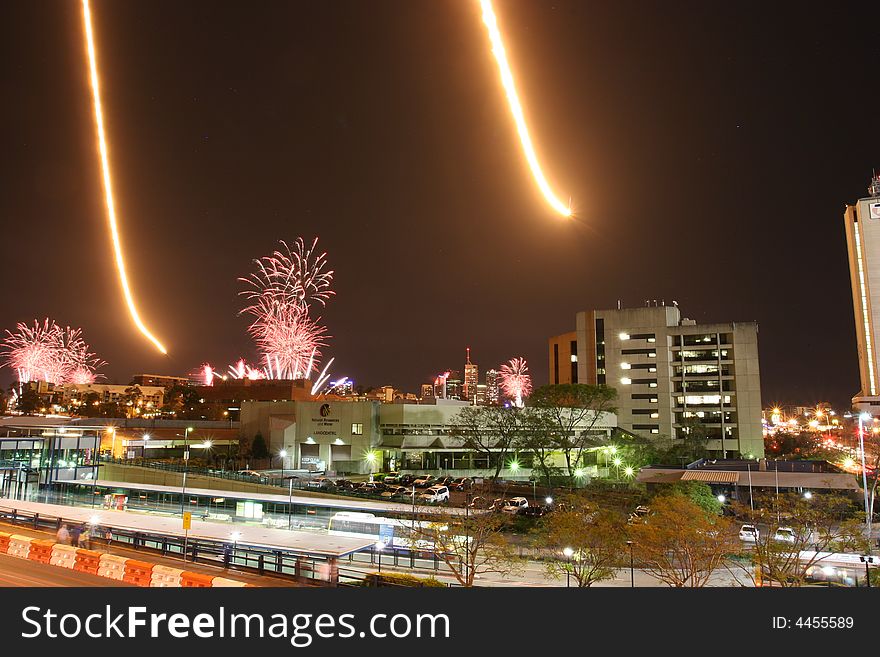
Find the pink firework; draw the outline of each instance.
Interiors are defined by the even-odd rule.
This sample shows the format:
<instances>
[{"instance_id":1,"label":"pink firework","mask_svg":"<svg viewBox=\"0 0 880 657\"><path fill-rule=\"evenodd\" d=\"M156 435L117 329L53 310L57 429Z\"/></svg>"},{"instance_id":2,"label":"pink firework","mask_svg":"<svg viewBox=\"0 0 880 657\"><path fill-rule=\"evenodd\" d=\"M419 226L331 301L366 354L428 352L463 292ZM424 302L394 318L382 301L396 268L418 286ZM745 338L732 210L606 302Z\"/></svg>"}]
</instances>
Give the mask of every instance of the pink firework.
<instances>
[{"instance_id":1,"label":"pink firework","mask_svg":"<svg viewBox=\"0 0 880 657\"><path fill-rule=\"evenodd\" d=\"M3 364L17 371L19 381L23 383L40 380L55 384L76 383L92 383L95 379L95 371L106 363L89 351L89 347L83 339L80 329L62 328L47 318L41 323L35 320L32 326L21 323L17 324L15 333L7 330L2 350Z\"/></svg>"},{"instance_id":2,"label":"pink firework","mask_svg":"<svg viewBox=\"0 0 880 657\"><path fill-rule=\"evenodd\" d=\"M531 376L528 372L528 367L525 359L521 358L513 358L507 363L503 365L499 368L499 385L502 391L507 398L511 399L516 407L522 407L524 398L528 397L532 390Z\"/></svg>"},{"instance_id":3,"label":"pink firework","mask_svg":"<svg viewBox=\"0 0 880 657\"><path fill-rule=\"evenodd\" d=\"M314 303L325 306L330 297L336 293L330 289L334 273L332 270L324 271L326 264L326 253L316 253L318 238L315 238L310 247L305 246L304 240L300 237L295 240L292 249L285 241L280 241L281 248L276 250L273 254L254 261L258 270L250 276L238 279L248 286L240 294L246 298L255 302L254 306L245 307L242 312L259 316L263 311L258 302L262 300L281 304L307 314Z\"/></svg>"}]
</instances>

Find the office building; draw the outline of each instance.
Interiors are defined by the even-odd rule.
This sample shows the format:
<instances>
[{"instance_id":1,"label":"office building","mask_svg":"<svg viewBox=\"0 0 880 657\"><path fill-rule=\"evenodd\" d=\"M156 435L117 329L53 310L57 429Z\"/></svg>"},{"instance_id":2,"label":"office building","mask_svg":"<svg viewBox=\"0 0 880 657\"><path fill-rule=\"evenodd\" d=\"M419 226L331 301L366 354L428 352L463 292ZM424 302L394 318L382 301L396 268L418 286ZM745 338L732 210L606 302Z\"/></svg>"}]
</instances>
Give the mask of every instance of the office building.
<instances>
[{"instance_id":1,"label":"office building","mask_svg":"<svg viewBox=\"0 0 880 657\"><path fill-rule=\"evenodd\" d=\"M856 204L847 206L844 213L844 220L849 263L860 375L860 390L853 400L853 405L861 410L875 414L880 412L880 357L878 353L878 326L880 322L880 174L873 176L867 197L858 200Z\"/></svg>"},{"instance_id":2,"label":"office building","mask_svg":"<svg viewBox=\"0 0 880 657\"><path fill-rule=\"evenodd\" d=\"M699 429L708 436L707 447L711 454L721 457L743 456L751 458L763 456L762 412L756 322L734 322L703 324L682 317L677 306L653 305L639 308L587 311L576 314L576 331L549 339L550 383L606 383L617 390L618 421L620 428L659 440L682 440L688 432Z\"/></svg>"},{"instance_id":3,"label":"office building","mask_svg":"<svg viewBox=\"0 0 880 657\"><path fill-rule=\"evenodd\" d=\"M472 363L470 357L470 348L466 348L466 362L464 368L464 383L462 389L462 398L473 403L475 400L479 378L478 373L478 366Z\"/></svg>"},{"instance_id":4,"label":"office building","mask_svg":"<svg viewBox=\"0 0 880 657\"><path fill-rule=\"evenodd\" d=\"M485 377L486 384L486 391L485 395L487 405L498 405L500 402L500 388L499 373L495 368L487 370Z\"/></svg>"}]
</instances>

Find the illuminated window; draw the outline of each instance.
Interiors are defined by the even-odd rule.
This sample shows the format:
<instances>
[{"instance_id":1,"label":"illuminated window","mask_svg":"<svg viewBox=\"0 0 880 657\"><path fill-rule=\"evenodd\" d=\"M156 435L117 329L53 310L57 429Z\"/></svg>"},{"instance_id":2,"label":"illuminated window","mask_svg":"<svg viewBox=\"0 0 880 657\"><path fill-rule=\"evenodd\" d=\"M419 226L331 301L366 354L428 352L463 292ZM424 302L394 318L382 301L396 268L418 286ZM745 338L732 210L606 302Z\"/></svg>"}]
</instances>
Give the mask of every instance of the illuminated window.
<instances>
[{"instance_id":1,"label":"illuminated window","mask_svg":"<svg viewBox=\"0 0 880 657\"><path fill-rule=\"evenodd\" d=\"M632 381L630 380L632 379L628 378L625 377L620 379L620 383L624 385L630 385Z\"/></svg>"},{"instance_id":2,"label":"illuminated window","mask_svg":"<svg viewBox=\"0 0 880 657\"><path fill-rule=\"evenodd\" d=\"M351 427L351 435L363 435L363 423L353 423Z\"/></svg>"}]
</instances>

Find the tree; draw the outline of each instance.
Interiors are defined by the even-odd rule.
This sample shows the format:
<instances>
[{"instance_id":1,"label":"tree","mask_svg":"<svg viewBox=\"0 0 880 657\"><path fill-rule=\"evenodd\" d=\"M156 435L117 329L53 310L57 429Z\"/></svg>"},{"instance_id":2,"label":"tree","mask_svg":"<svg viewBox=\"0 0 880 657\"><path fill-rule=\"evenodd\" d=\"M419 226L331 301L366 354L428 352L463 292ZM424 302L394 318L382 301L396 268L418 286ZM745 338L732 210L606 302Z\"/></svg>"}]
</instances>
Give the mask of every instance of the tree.
<instances>
[{"instance_id":1,"label":"tree","mask_svg":"<svg viewBox=\"0 0 880 657\"><path fill-rule=\"evenodd\" d=\"M675 494L656 497L652 503L652 512L640 522L629 526L635 555L645 569L658 579L672 587L689 587L700 588L706 585L712 573L723 565L727 556L739 550L740 546L731 522L728 518L707 513L703 508L684 495Z\"/></svg>"},{"instance_id":2,"label":"tree","mask_svg":"<svg viewBox=\"0 0 880 657\"><path fill-rule=\"evenodd\" d=\"M626 525L621 516L607 509L602 509L580 496L573 496L566 499L563 509L548 515L543 522L539 544L551 552L551 557L546 566L547 574L554 578L564 577L573 579L579 587L588 587L597 582L614 578L619 556L626 550L625 539Z\"/></svg>"},{"instance_id":3,"label":"tree","mask_svg":"<svg viewBox=\"0 0 880 657\"><path fill-rule=\"evenodd\" d=\"M26 384L21 387L16 404L16 410L24 414L29 415L33 413L41 407L42 401L39 395L31 385Z\"/></svg>"},{"instance_id":4,"label":"tree","mask_svg":"<svg viewBox=\"0 0 880 657\"><path fill-rule=\"evenodd\" d=\"M754 514L744 508L753 523L760 526L762 532L755 544L751 554L756 580L786 587L798 587L804 585L812 568L818 564L830 553L841 551L865 553L871 549L863 534L864 524L849 517L853 509L852 502L847 498L835 495L814 495L809 501L799 494L787 493L777 499L775 495L761 495L755 499L756 510ZM791 539L783 541L776 538L780 526Z\"/></svg>"},{"instance_id":5,"label":"tree","mask_svg":"<svg viewBox=\"0 0 880 657\"><path fill-rule=\"evenodd\" d=\"M663 495L683 495L689 499L702 509L706 514L716 515L720 514L722 510L722 504L714 493L709 485L705 483L696 481L688 481L684 482L677 482L669 486L669 488L664 490Z\"/></svg>"},{"instance_id":6,"label":"tree","mask_svg":"<svg viewBox=\"0 0 880 657\"><path fill-rule=\"evenodd\" d=\"M428 510L416 516L409 526L413 541L431 542L437 555L462 587L472 587L480 574L489 573L507 575L516 572L522 567L523 561L503 534L513 521L507 514L476 511L464 517L446 518L441 522Z\"/></svg>"},{"instance_id":7,"label":"tree","mask_svg":"<svg viewBox=\"0 0 880 657\"><path fill-rule=\"evenodd\" d=\"M250 447L250 455L256 459L261 459L268 458L269 454L269 451L265 440L260 432L257 432L254 437Z\"/></svg>"},{"instance_id":8,"label":"tree","mask_svg":"<svg viewBox=\"0 0 880 657\"><path fill-rule=\"evenodd\" d=\"M479 454L484 454L491 464L494 458L495 466L494 478L498 477L507 457L514 445L514 441L522 430L521 409L490 406L468 406L461 409L452 419L453 436L462 438L464 447Z\"/></svg>"},{"instance_id":9,"label":"tree","mask_svg":"<svg viewBox=\"0 0 880 657\"><path fill-rule=\"evenodd\" d=\"M602 439L597 439L593 432L594 427L604 413L616 412L615 401L618 395L615 389L603 384L598 385L576 384L544 385L533 392L528 404L546 419L552 429L553 450L563 453L568 476L573 482L575 475L575 470L580 462L585 449L601 444Z\"/></svg>"},{"instance_id":10,"label":"tree","mask_svg":"<svg viewBox=\"0 0 880 657\"><path fill-rule=\"evenodd\" d=\"M535 408L527 407L521 410L522 429L515 442L515 448L519 451L530 454L532 458L532 468L540 470L548 488L552 486L552 477L560 471L553 463L552 456L556 444L554 427L556 426L548 415Z\"/></svg>"}]
</instances>

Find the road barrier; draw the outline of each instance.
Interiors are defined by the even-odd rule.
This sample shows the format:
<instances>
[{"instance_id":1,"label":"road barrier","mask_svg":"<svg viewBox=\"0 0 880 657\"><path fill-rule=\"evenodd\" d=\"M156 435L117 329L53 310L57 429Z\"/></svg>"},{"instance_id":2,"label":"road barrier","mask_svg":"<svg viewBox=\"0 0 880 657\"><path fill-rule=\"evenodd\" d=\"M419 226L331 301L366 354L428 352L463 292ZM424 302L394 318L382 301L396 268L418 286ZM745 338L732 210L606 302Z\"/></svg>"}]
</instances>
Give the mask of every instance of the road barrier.
<instances>
[{"instance_id":1,"label":"road barrier","mask_svg":"<svg viewBox=\"0 0 880 657\"><path fill-rule=\"evenodd\" d=\"M182 587L181 580L181 576L184 570L161 565L155 565L152 570L152 574L149 586L153 587L168 588L166 587L177 588Z\"/></svg>"},{"instance_id":2,"label":"road barrier","mask_svg":"<svg viewBox=\"0 0 880 657\"><path fill-rule=\"evenodd\" d=\"M21 535L0 532L0 553L48 565L65 568L143 587L205 588L218 587L242 587L249 586L244 582L202 573L198 573L115 555Z\"/></svg>"}]
</instances>

